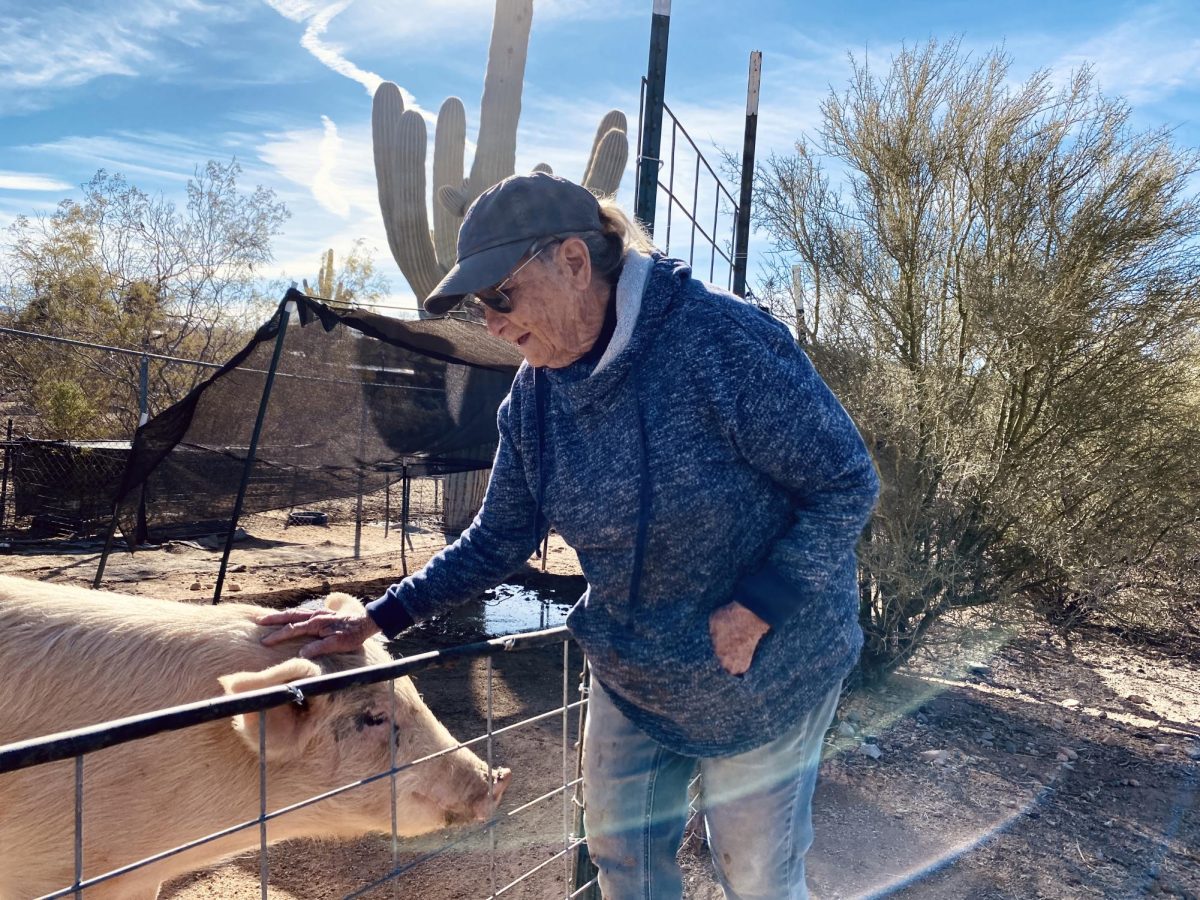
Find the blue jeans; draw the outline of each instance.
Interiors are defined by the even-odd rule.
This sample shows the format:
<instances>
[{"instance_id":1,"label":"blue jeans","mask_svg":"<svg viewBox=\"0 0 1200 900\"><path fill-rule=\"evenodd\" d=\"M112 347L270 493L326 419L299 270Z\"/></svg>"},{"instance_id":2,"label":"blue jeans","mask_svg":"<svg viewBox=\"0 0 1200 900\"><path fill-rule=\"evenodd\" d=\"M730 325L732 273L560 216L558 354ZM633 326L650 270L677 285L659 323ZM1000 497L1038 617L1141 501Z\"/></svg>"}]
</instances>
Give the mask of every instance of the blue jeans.
<instances>
[{"instance_id":1,"label":"blue jeans","mask_svg":"<svg viewBox=\"0 0 1200 900\"><path fill-rule=\"evenodd\" d=\"M599 881L605 900L681 900L683 879L676 858L688 816L688 784L698 764L701 776L702 804L713 861L727 900L807 900L804 859L812 841L811 806L823 738L836 709L840 684L784 736L757 749L730 757L697 759L673 753L639 730L617 709L602 687L592 680L584 741L585 828L590 855L599 870Z\"/></svg>"}]
</instances>

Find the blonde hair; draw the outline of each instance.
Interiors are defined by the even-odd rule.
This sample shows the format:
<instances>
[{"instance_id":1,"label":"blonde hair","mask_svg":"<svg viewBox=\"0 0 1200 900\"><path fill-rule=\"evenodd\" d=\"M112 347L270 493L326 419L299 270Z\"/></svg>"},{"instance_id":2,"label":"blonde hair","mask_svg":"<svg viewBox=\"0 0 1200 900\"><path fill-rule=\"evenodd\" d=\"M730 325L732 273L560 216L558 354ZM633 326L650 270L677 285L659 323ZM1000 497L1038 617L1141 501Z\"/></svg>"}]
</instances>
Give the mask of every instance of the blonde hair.
<instances>
[{"instance_id":1,"label":"blonde hair","mask_svg":"<svg viewBox=\"0 0 1200 900\"><path fill-rule=\"evenodd\" d=\"M626 254L631 250L646 254L656 250L651 239L641 224L631 217L611 198L599 198L601 230L577 234L587 247L594 276L611 284L621 268Z\"/></svg>"}]
</instances>

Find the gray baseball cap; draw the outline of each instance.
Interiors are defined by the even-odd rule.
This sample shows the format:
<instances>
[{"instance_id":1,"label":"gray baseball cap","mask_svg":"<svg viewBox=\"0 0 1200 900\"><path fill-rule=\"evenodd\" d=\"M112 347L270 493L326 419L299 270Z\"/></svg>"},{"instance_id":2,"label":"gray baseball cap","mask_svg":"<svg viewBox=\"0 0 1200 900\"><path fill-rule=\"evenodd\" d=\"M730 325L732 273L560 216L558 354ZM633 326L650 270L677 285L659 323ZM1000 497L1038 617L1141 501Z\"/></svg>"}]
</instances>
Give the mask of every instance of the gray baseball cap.
<instances>
[{"instance_id":1,"label":"gray baseball cap","mask_svg":"<svg viewBox=\"0 0 1200 900\"><path fill-rule=\"evenodd\" d=\"M441 316L460 302L465 295L497 285L512 271L539 238L601 229L599 203L592 193L580 185L544 172L510 176L482 193L468 209L459 230L456 263L423 303L427 311Z\"/></svg>"}]
</instances>

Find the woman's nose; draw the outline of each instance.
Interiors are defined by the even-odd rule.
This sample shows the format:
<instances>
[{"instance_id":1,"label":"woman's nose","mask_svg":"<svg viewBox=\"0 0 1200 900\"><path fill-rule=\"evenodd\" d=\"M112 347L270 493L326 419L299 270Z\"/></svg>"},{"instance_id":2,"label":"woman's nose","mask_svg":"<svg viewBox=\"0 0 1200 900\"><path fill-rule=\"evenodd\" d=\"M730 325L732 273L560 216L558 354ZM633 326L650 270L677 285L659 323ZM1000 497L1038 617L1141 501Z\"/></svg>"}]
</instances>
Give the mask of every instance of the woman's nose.
<instances>
[{"instance_id":1,"label":"woman's nose","mask_svg":"<svg viewBox=\"0 0 1200 900\"><path fill-rule=\"evenodd\" d=\"M504 315L486 307L485 306L484 313L485 322L490 334L500 338L500 329L505 317Z\"/></svg>"}]
</instances>

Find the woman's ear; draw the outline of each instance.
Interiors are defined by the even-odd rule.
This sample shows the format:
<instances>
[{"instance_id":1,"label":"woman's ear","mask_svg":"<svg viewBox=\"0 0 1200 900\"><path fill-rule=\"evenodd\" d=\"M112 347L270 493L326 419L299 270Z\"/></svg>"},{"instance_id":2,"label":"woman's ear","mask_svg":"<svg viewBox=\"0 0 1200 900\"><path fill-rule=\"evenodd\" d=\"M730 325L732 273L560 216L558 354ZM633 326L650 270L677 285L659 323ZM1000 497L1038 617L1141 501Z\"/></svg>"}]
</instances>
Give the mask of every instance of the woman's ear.
<instances>
[{"instance_id":1,"label":"woman's ear","mask_svg":"<svg viewBox=\"0 0 1200 900\"><path fill-rule=\"evenodd\" d=\"M572 237L563 241L559 248L561 264L565 267L571 286L580 291L584 291L590 286L592 275L591 259L585 242L577 237Z\"/></svg>"}]
</instances>

